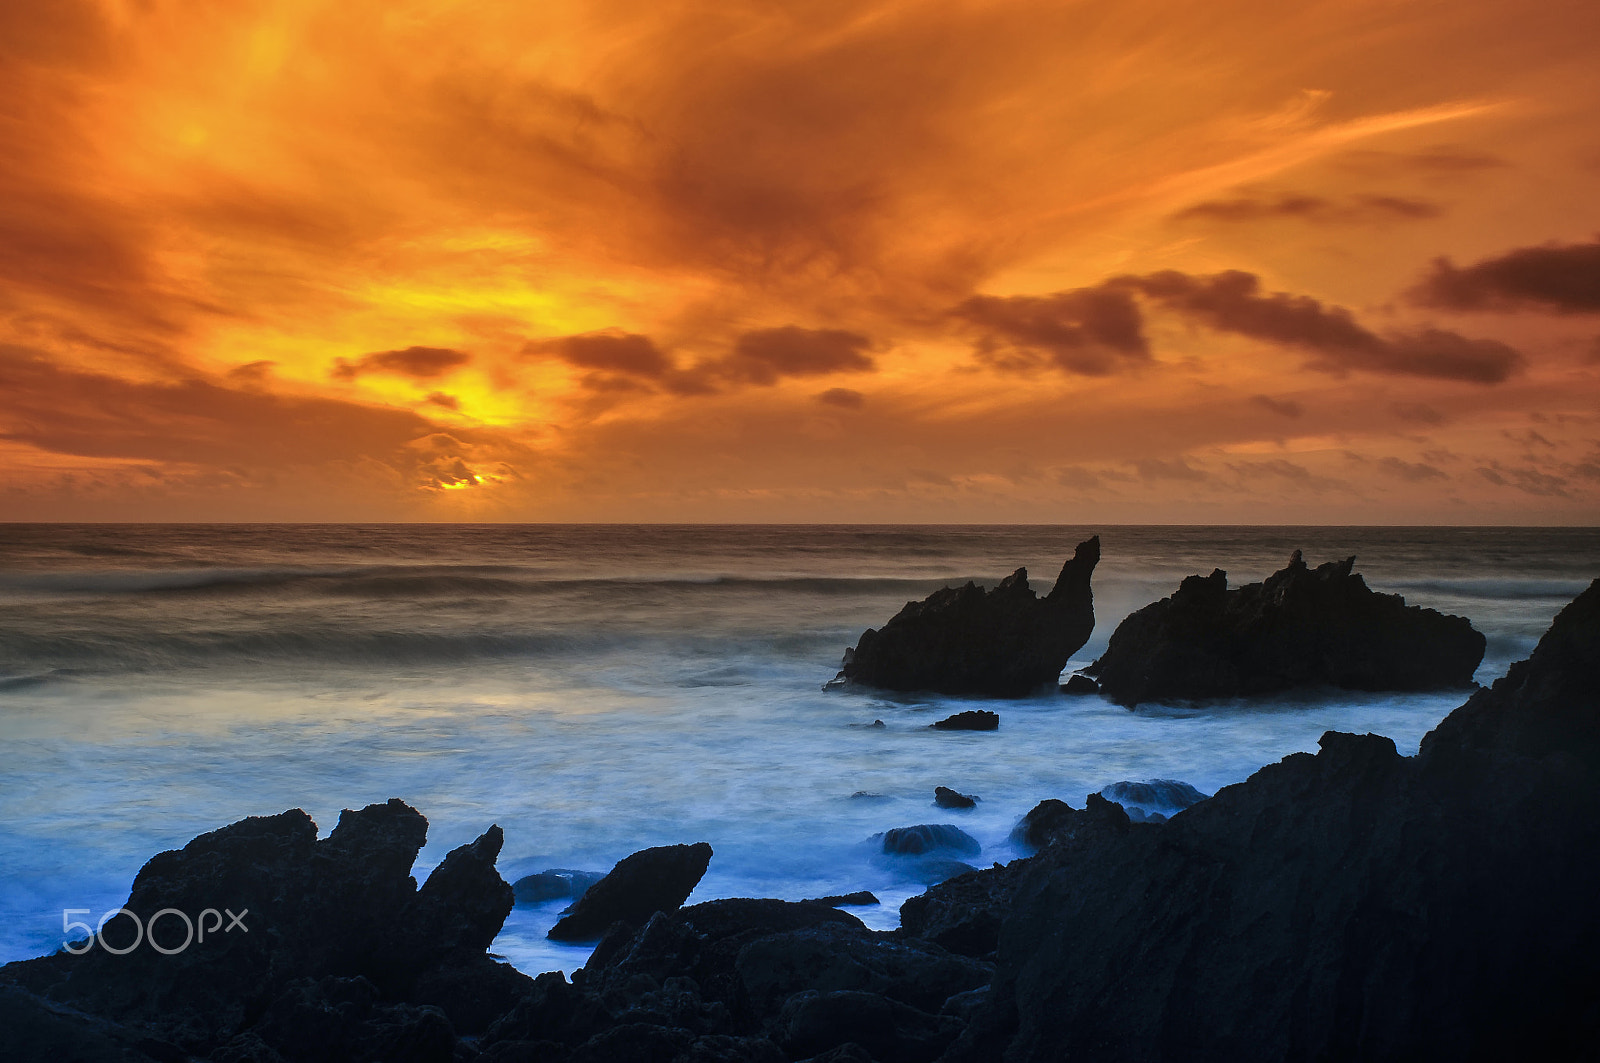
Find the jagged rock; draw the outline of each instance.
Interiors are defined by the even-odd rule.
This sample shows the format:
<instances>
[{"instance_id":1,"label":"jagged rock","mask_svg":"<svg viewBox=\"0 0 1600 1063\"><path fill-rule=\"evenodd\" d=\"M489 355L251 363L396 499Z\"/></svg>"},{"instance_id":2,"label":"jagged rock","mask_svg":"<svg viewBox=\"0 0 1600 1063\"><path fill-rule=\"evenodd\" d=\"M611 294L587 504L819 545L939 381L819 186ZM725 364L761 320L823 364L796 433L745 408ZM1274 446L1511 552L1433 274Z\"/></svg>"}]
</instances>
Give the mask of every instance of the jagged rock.
<instances>
[{"instance_id":1,"label":"jagged rock","mask_svg":"<svg viewBox=\"0 0 1600 1063\"><path fill-rule=\"evenodd\" d=\"M1123 806L1132 821L1160 821L1203 800L1207 797L1191 785L1182 781L1157 779L1142 782L1120 781L1100 790L1101 797Z\"/></svg>"},{"instance_id":2,"label":"jagged rock","mask_svg":"<svg viewBox=\"0 0 1600 1063\"><path fill-rule=\"evenodd\" d=\"M1600 844L1600 580L1561 613L1532 656L1446 718L1407 759L1383 736L1326 733L1315 756L1296 752L1157 827L1114 830L1069 829L1024 865L1002 925L991 997L946 1057L947 1063L1075 1059L1264 1061L1288 1059L1435 1060L1592 1057L1600 1025L1596 991L1600 982Z\"/></svg>"},{"instance_id":3,"label":"jagged rock","mask_svg":"<svg viewBox=\"0 0 1600 1063\"><path fill-rule=\"evenodd\" d=\"M881 629L865 631L854 648L846 651L840 677L854 683L900 691L924 690L950 694L982 694L1007 697L1022 696L1057 680L1069 657L1086 642L1094 627L1091 575L1101 552L1097 535L1078 546L1073 558L1065 563L1051 593L1040 599L1028 585L1026 569L1019 569L987 593L971 581L961 588L946 587L921 602L910 602Z\"/></svg>"},{"instance_id":4,"label":"jagged rock","mask_svg":"<svg viewBox=\"0 0 1600 1063\"><path fill-rule=\"evenodd\" d=\"M327 1027L332 1058L449 1058L455 1041L449 1003L441 1010L414 997L420 983L456 987L442 996L458 1001L512 998L532 981L483 955L513 903L511 889L493 868L502 840L498 826L447 855L419 892L409 870L426 837L427 821L414 809L395 799L343 814L329 838L319 841L316 826L302 810L244 820L199 836L180 849L158 854L138 873L125 905L148 927L153 914L172 908L197 920L196 936L180 950L187 931L180 917L166 915L155 938L171 955L145 945L116 956L97 945L79 957L65 952L0 967L0 978L105 1020L176 1045L184 1052L243 1060L271 1051L292 1062L305 1047L292 1030ZM121 916L106 925L107 943L122 949L134 943L132 923ZM206 908L237 914L239 926L224 918L199 919Z\"/></svg>"},{"instance_id":5,"label":"jagged rock","mask_svg":"<svg viewBox=\"0 0 1600 1063\"><path fill-rule=\"evenodd\" d=\"M512 884L517 904L534 904L555 899L567 898L578 899L594 884L605 876L605 872L598 872L556 868L521 877Z\"/></svg>"},{"instance_id":6,"label":"jagged rock","mask_svg":"<svg viewBox=\"0 0 1600 1063\"><path fill-rule=\"evenodd\" d=\"M1010 840L1021 848L1032 850L1043 848L1057 832L1064 829L1079 812L1065 802L1051 798L1043 800L1020 819L1011 832Z\"/></svg>"},{"instance_id":7,"label":"jagged rock","mask_svg":"<svg viewBox=\"0 0 1600 1063\"><path fill-rule=\"evenodd\" d=\"M997 730L999 725L998 714L985 710L966 710L929 725L933 729L982 731Z\"/></svg>"},{"instance_id":8,"label":"jagged rock","mask_svg":"<svg viewBox=\"0 0 1600 1063\"><path fill-rule=\"evenodd\" d=\"M871 906L881 904L879 898L869 891L859 891L844 895L831 895L826 897L804 900L800 903L824 905L828 907L851 906Z\"/></svg>"},{"instance_id":9,"label":"jagged rock","mask_svg":"<svg viewBox=\"0 0 1600 1063\"><path fill-rule=\"evenodd\" d=\"M1096 695L1100 693L1100 686L1094 679L1086 675L1075 673L1064 683L1060 685L1060 691L1064 694L1075 696L1083 696Z\"/></svg>"},{"instance_id":10,"label":"jagged rock","mask_svg":"<svg viewBox=\"0 0 1600 1063\"><path fill-rule=\"evenodd\" d=\"M566 915L548 933L549 939L565 941L597 940L615 921L635 926L643 925L657 911L671 912L680 907L703 876L714 852L708 842L648 848L624 858L606 876L589 888Z\"/></svg>"},{"instance_id":11,"label":"jagged rock","mask_svg":"<svg viewBox=\"0 0 1600 1063\"><path fill-rule=\"evenodd\" d=\"M950 824L921 824L913 826L894 828L880 835L874 835L872 840L878 842L882 852L889 855L919 856L942 851L974 856L981 851L980 843L960 828Z\"/></svg>"},{"instance_id":12,"label":"jagged rock","mask_svg":"<svg viewBox=\"0 0 1600 1063\"><path fill-rule=\"evenodd\" d=\"M973 796L965 795L946 787L938 786L935 790L935 805L940 808L953 809L969 809L975 807L978 799Z\"/></svg>"},{"instance_id":13,"label":"jagged rock","mask_svg":"<svg viewBox=\"0 0 1600 1063\"><path fill-rule=\"evenodd\" d=\"M1297 550L1286 567L1260 583L1229 590L1225 572L1185 578L1175 594L1131 614L1115 630L1104 654L1085 671L1097 678L1102 694L1128 708L1150 700L1254 696L1305 686L1324 685L1364 691L1468 688L1486 647L1485 639L1466 619L1404 604L1402 596L1373 593L1353 570L1354 557L1309 569Z\"/></svg>"}]
</instances>

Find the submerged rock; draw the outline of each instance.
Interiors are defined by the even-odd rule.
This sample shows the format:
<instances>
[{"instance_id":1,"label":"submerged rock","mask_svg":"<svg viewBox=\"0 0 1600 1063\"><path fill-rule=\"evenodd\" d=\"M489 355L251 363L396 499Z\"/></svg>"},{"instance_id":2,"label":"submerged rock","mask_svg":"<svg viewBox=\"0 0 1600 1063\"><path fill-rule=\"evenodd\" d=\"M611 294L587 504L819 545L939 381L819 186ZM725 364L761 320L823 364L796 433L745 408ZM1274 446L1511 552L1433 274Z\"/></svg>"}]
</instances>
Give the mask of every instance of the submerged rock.
<instances>
[{"instance_id":1,"label":"submerged rock","mask_svg":"<svg viewBox=\"0 0 1600 1063\"><path fill-rule=\"evenodd\" d=\"M624 858L605 876L588 889L572 908L547 934L550 939L562 941L596 941L615 921L641 927L655 912L672 912L680 907L704 875L714 851L707 842L648 848Z\"/></svg>"},{"instance_id":2,"label":"submerged rock","mask_svg":"<svg viewBox=\"0 0 1600 1063\"><path fill-rule=\"evenodd\" d=\"M953 809L967 809L974 808L978 799L973 796L965 795L947 787L939 786L935 788L935 805L940 808Z\"/></svg>"},{"instance_id":3,"label":"submerged rock","mask_svg":"<svg viewBox=\"0 0 1600 1063\"><path fill-rule=\"evenodd\" d=\"M520 878L512 884L517 904L534 904L556 899L568 898L579 899L594 884L605 877L605 872L599 872L557 868L543 871Z\"/></svg>"},{"instance_id":4,"label":"submerged rock","mask_svg":"<svg viewBox=\"0 0 1600 1063\"><path fill-rule=\"evenodd\" d=\"M844 656L840 679L892 690L1017 697L1056 681L1070 656L1086 642L1094 627L1093 602L1090 579L1101 553L1098 536L1079 544L1073 558L1065 563L1050 594L1040 599L1029 586L1025 569L1019 569L987 592L971 581L959 588L946 587L920 602L910 602L881 629L868 629Z\"/></svg>"},{"instance_id":5,"label":"submerged rock","mask_svg":"<svg viewBox=\"0 0 1600 1063\"><path fill-rule=\"evenodd\" d=\"M1121 781L1100 790L1101 796L1122 806L1133 821L1160 821L1203 800L1208 797L1189 784L1181 781L1156 779L1141 782Z\"/></svg>"},{"instance_id":6,"label":"submerged rock","mask_svg":"<svg viewBox=\"0 0 1600 1063\"><path fill-rule=\"evenodd\" d=\"M1096 695L1100 693L1100 687L1092 677L1079 673L1075 673L1064 683L1059 687L1062 693L1074 696L1085 696Z\"/></svg>"},{"instance_id":7,"label":"submerged rock","mask_svg":"<svg viewBox=\"0 0 1600 1063\"><path fill-rule=\"evenodd\" d=\"M872 838L879 843L882 852L889 855L909 855L918 856L941 851L965 855L977 855L981 850L980 842L959 828L950 824L923 824L892 829Z\"/></svg>"},{"instance_id":8,"label":"submerged rock","mask_svg":"<svg viewBox=\"0 0 1600 1063\"><path fill-rule=\"evenodd\" d=\"M1303 686L1324 685L1364 691L1468 688L1485 649L1485 638L1464 618L1404 604L1400 596L1372 592L1353 570L1354 557L1310 569L1296 550L1288 566L1259 583L1228 590L1225 572L1185 578L1176 593L1130 615L1115 629L1104 654L1085 671L1097 678L1102 694L1128 708L1150 700L1222 698L1268 694Z\"/></svg>"},{"instance_id":9,"label":"submerged rock","mask_svg":"<svg viewBox=\"0 0 1600 1063\"><path fill-rule=\"evenodd\" d=\"M1531 657L1447 717L1407 759L1383 736L1326 733L1316 755L1295 753L1155 827L1090 830L1084 812L1066 816L1040 854L1024 862L1000 928L993 987L945 1061L1039 1063L1063 1059L1276 1061L1286 1059L1436 1060L1592 1058L1600 1023L1595 1003L1600 978L1600 723L1600 580L1560 614Z\"/></svg>"},{"instance_id":10,"label":"submerged rock","mask_svg":"<svg viewBox=\"0 0 1600 1063\"><path fill-rule=\"evenodd\" d=\"M985 710L967 710L953 715L929 725L932 729L947 730L961 730L982 731L997 730L999 725L998 714Z\"/></svg>"}]
</instances>

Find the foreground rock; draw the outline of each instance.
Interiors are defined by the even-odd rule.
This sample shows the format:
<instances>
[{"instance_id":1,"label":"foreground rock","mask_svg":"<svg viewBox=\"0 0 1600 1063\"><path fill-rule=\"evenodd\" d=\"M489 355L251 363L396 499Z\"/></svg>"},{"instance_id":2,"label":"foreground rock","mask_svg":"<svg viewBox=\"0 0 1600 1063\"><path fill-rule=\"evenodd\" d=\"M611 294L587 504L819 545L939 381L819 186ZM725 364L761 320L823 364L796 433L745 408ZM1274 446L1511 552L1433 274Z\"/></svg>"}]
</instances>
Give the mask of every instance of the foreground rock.
<instances>
[{"instance_id":1,"label":"foreground rock","mask_svg":"<svg viewBox=\"0 0 1600 1063\"><path fill-rule=\"evenodd\" d=\"M783 1061L837 1051L833 1058L932 1063L966 1027L964 1019L941 1013L948 1001L989 984L993 966L948 952L935 944L869 930L851 915L813 903L734 899L706 903L655 915L637 930L618 926L600 942L587 965L568 982L558 972L539 976L534 990L489 1030L480 1043L487 1060L523 1059L709 1061ZM845 1045L870 1045L870 1055L853 1055Z\"/></svg>"},{"instance_id":2,"label":"foreground rock","mask_svg":"<svg viewBox=\"0 0 1600 1063\"><path fill-rule=\"evenodd\" d=\"M939 786L935 788L935 805L940 808L951 809L969 809L975 807L978 799L974 796L962 794L950 788Z\"/></svg>"},{"instance_id":3,"label":"foreground rock","mask_svg":"<svg viewBox=\"0 0 1600 1063\"><path fill-rule=\"evenodd\" d=\"M1097 535L1079 545L1048 595L1040 599L1029 586L1025 569L1019 569L988 592L971 582L960 588L944 588L920 602L910 602L881 629L868 629L844 656L840 679L891 690L1018 697L1055 682L1072 654L1086 642L1094 627L1093 602L1090 579L1101 552Z\"/></svg>"},{"instance_id":4,"label":"foreground rock","mask_svg":"<svg viewBox=\"0 0 1600 1063\"><path fill-rule=\"evenodd\" d=\"M1253 696L1318 684L1365 691L1467 688L1483 655L1486 639L1464 618L1406 605L1400 596L1374 593L1353 570L1354 557L1310 569L1296 550L1288 566L1259 583L1228 590L1225 572L1185 578L1175 594L1129 615L1113 633L1105 653L1085 671L1097 679L1101 693L1127 708L1152 700Z\"/></svg>"},{"instance_id":5,"label":"foreground rock","mask_svg":"<svg viewBox=\"0 0 1600 1063\"><path fill-rule=\"evenodd\" d=\"M493 868L503 840L498 826L447 855L419 890L409 871L428 831L426 819L399 799L342 814L331 836L319 841L317 827L302 810L242 820L152 858L139 873L125 906L147 927L158 912L172 908L208 928L207 908L240 913L241 924L187 944L183 919L168 913L142 942L124 915L107 922L104 937L78 956L65 952L0 968L0 980L11 984L8 1005L88 1013L80 1028L58 1014L38 1021L55 1029L142 1045L144 1054L173 1059L216 1052L236 1059L308 1059L307 1029L327 1031L313 1058L449 1060L458 1034L481 1030L531 986L531 980L484 953L514 904L512 890ZM73 1058L64 1047L52 1059ZM6 1058L31 1058L6 1049Z\"/></svg>"},{"instance_id":6,"label":"foreground rock","mask_svg":"<svg viewBox=\"0 0 1600 1063\"><path fill-rule=\"evenodd\" d=\"M649 848L625 857L603 878L588 889L565 916L547 933L550 939L562 941L595 941L617 921L636 927L644 924L655 913L673 911L680 907L706 872L713 850L707 842Z\"/></svg>"},{"instance_id":7,"label":"foreground rock","mask_svg":"<svg viewBox=\"0 0 1600 1063\"><path fill-rule=\"evenodd\" d=\"M1412 758L1401 757L1386 737L1328 732L1315 755L1296 753L1161 824L1137 824L1089 812L1060 814L1039 855L1019 864L998 936L996 981L946 1061L971 1061L1352 1059L1464 1060L1593 1058L1600 1027L1600 768L1600 585L1599 580L1561 613L1530 659L1446 718Z\"/></svg>"}]
</instances>

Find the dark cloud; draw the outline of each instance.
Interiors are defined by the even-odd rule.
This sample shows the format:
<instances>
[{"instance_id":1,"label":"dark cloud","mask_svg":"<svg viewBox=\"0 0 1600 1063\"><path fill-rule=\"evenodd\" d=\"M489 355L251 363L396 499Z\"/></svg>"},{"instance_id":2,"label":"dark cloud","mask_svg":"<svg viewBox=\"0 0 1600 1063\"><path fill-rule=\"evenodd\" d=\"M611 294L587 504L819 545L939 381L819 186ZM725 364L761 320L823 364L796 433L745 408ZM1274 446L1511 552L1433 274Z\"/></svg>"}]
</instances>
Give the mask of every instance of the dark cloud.
<instances>
[{"instance_id":1,"label":"dark cloud","mask_svg":"<svg viewBox=\"0 0 1600 1063\"><path fill-rule=\"evenodd\" d=\"M349 380L366 373L378 372L406 376L418 379L430 379L442 376L470 362L471 356L463 352L447 348L413 346L407 348L368 354L353 362L338 358L331 374L336 378Z\"/></svg>"},{"instance_id":2,"label":"dark cloud","mask_svg":"<svg viewBox=\"0 0 1600 1063\"><path fill-rule=\"evenodd\" d=\"M1138 291L1162 306L1218 330L1301 348L1314 354L1309 367L1325 372L1365 371L1436 378L1488 384L1501 382L1522 366L1523 357L1507 345L1491 340L1474 340L1438 328L1381 337L1360 325L1346 308L1324 304L1310 296L1263 292L1255 275L1237 270L1202 276L1166 271L1148 275L1113 278L1105 285Z\"/></svg>"},{"instance_id":3,"label":"dark cloud","mask_svg":"<svg viewBox=\"0 0 1600 1063\"><path fill-rule=\"evenodd\" d=\"M1101 477L1092 471L1078 466L1066 466L1057 470L1056 481L1062 486L1081 489L1088 489L1100 486L1102 482Z\"/></svg>"},{"instance_id":4,"label":"dark cloud","mask_svg":"<svg viewBox=\"0 0 1600 1063\"><path fill-rule=\"evenodd\" d=\"M371 457L401 461L409 443L434 431L429 422L411 412L316 397L271 394L251 387L225 385L201 379L146 383L53 364L40 352L0 345L0 436L56 453L99 458L135 459L253 469L319 464Z\"/></svg>"},{"instance_id":5,"label":"dark cloud","mask_svg":"<svg viewBox=\"0 0 1600 1063\"><path fill-rule=\"evenodd\" d=\"M426 401L431 404L454 411L459 409L459 400L454 396L441 392L432 392L427 396Z\"/></svg>"},{"instance_id":6,"label":"dark cloud","mask_svg":"<svg viewBox=\"0 0 1600 1063\"><path fill-rule=\"evenodd\" d=\"M1286 194L1275 198L1243 196L1231 199L1202 202L1177 213L1175 220L1195 220L1237 223L1283 219L1298 220L1320 224L1353 224L1433 218L1444 213L1438 205L1429 201L1385 195L1359 195L1337 199L1314 196Z\"/></svg>"},{"instance_id":7,"label":"dark cloud","mask_svg":"<svg viewBox=\"0 0 1600 1063\"><path fill-rule=\"evenodd\" d=\"M1411 482L1420 482L1432 479L1448 479L1448 475L1431 464L1407 462L1392 456L1381 459L1377 467L1386 474Z\"/></svg>"},{"instance_id":8,"label":"dark cloud","mask_svg":"<svg viewBox=\"0 0 1600 1063\"><path fill-rule=\"evenodd\" d=\"M1541 497L1568 497L1566 486L1567 482L1564 478L1544 473L1530 466L1509 467L1492 460L1487 466L1478 467L1477 472L1482 478L1495 485L1511 487L1530 495Z\"/></svg>"},{"instance_id":9,"label":"dark cloud","mask_svg":"<svg viewBox=\"0 0 1600 1063\"><path fill-rule=\"evenodd\" d=\"M1440 425L1445 423L1447 419L1441 412L1424 403L1413 403L1395 402L1390 405L1389 410L1398 418L1412 423L1430 425Z\"/></svg>"},{"instance_id":10,"label":"dark cloud","mask_svg":"<svg viewBox=\"0 0 1600 1063\"><path fill-rule=\"evenodd\" d=\"M1271 459L1263 461L1230 463L1228 467L1237 474L1249 480L1259 480L1268 476L1276 476L1311 490L1348 489L1349 485L1341 480L1317 475L1304 466L1282 459Z\"/></svg>"},{"instance_id":11,"label":"dark cloud","mask_svg":"<svg viewBox=\"0 0 1600 1063\"><path fill-rule=\"evenodd\" d=\"M714 367L718 375L734 380L764 386L774 385L781 377L800 377L824 375L837 372L873 372L877 365L865 352L872 344L867 336L848 331L829 329L809 329L792 326L749 331L739 337L731 354Z\"/></svg>"},{"instance_id":12,"label":"dark cloud","mask_svg":"<svg viewBox=\"0 0 1600 1063\"><path fill-rule=\"evenodd\" d=\"M974 296L956 307L952 314L980 330L976 353L985 361L1002 368L1025 370L1048 364L1073 373L1103 375L1151 360L1140 310L1127 291L1103 286L1066 291L1044 296Z\"/></svg>"},{"instance_id":13,"label":"dark cloud","mask_svg":"<svg viewBox=\"0 0 1600 1063\"><path fill-rule=\"evenodd\" d=\"M1181 457L1173 460L1147 459L1134 463L1141 478L1147 481L1169 481L1198 482L1210 479L1209 474L1202 470L1192 467Z\"/></svg>"},{"instance_id":14,"label":"dark cloud","mask_svg":"<svg viewBox=\"0 0 1600 1063\"><path fill-rule=\"evenodd\" d=\"M1414 300L1424 305L1463 311L1488 311L1532 308L1567 314L1600 314L1600 238L1589 244L1552 244L1518 249L1459 268L1446 258L1436 259L1428 276L1410 293Z\"/></svg>"},{"instance_id":15,"label":"dark cloud","mask_svg":"<svg viewBox=\"0 0 1600 1063\"><path fill-rule=\"evenodd\" d=\"M1453 145L1437 145L1419 152L1410 153L1368 149L1357 149L1346 152L1336 158L1336 163L1346 168L1370 172L1419 174L1424 176L1445 177L1471 174L1487 170L1506 168L1509 164L1504 159L1484 152Z\"/></svg>"},{"instance_id":16,"label":"dark cloud","mask_svg":"<svg viewBox=\"0 0 1600 1063\"><path fill-rule=\"evenodd\" d=\"M672 362L648 336L624 332L618 328L564 337L537 344L530 344L527 350L550 350L574 366L649 378L660 378L672 370Z\"/></svg>"},{"instance_id":17,"label":"dark cloud","mask_svg":"<svg viewBox=\"0 0 1600 1063\"><path fill-rule=\"evenodd\" d=\"M861 409L865 402L865 396L860 392L852 389L842 388L829 388L813 397L819 402L847 409Z\"/></svg>"},{"instance_id":18,"label":"dark cloud","mask_svg":"<svg viewBox=\"0 0 1600 1063\"><path fill-rule=\"evenodd\" d=\"M1276 399L1269 396L1259 394L1250 397L1250 402L1278 415L1290 418L1298 418L1304 414L1304 406L1297 401Z\"/></svg>"}]
</instances>

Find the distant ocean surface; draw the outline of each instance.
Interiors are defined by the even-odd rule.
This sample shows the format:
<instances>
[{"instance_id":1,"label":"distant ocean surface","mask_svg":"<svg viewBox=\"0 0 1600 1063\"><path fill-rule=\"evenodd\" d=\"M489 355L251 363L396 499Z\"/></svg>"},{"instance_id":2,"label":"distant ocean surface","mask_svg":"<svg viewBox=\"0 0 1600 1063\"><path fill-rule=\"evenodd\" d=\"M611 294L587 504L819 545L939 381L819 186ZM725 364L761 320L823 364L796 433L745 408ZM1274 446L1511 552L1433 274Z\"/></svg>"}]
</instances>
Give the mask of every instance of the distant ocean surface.
<instances>
[{"instance_id":1,"label":"distant ocean surface","mask_svg":"<svg viewBox=\"0 0 1600 1063\"><path fill-rule=\"evenodd\" d=\"M980 866L1015 857L1006 840L1014 821L1045 796L1082 806L1085 795L1121 779L1180 778L1209 793L1316 741L1325 729L1388 734L1405 754L1465 695L1312 694L1248 704L1116 708L1097 698L994 701L822 691L859 633L948 582L993 583L1023 565L1042 594L1078 541L1099 532L1105 552L1093 582L1097 629L1070 668L1089 663L1126 613L1173 592L1182 576L1224 568L1234 586L1266 577L1300 547L1311 564L1353 554L1370 587L1470 619L1489 639L1478 681L1488 683L1529 651L1556 612L1600 573L1600 531L1589 529L799 526L68 526L0 523L0 961L42 954L62 943L62 909L115 909L147 858L241 817L302 807L328 832L342 809L401 796L431 821L417 876L495 822L506 831L500 867L507 880L550 867L602 870L644 846L708 840L717 853L693 900L735 896L803 897L872 889L886 904L854 912L882 929L897 925L897 904L924 887L871 860L864 839L891 826L953 821L984 843ZM527 972L580 967L588 951L545 941L561 903L515 910L493 949ZM926 726L953 711L977 706L1000 712L998 733L941 733ZM970 813L935 809L937 784L983 798Z\"/></svg>"}]
</instances>

